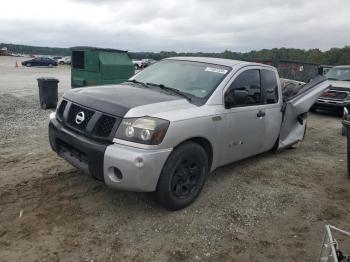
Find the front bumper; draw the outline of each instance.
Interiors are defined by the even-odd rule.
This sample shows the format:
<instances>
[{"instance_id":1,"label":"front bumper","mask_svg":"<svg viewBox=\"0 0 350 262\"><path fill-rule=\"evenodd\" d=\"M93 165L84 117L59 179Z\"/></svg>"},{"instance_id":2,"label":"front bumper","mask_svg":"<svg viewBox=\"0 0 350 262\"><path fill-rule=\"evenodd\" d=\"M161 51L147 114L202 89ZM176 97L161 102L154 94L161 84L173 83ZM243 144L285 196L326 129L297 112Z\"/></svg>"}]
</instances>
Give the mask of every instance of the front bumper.
<instances>
[{"instance_id":1,"label":"front bumper","mask_svg":"<svg viewBox=\"0 0 350 262\"><path fill-rule=\"evenodd\" d=\"M108 145L107 143L103 144L92 140L77 134L68 129L64 127L54 118L49 121L49 139L51 147L56 153L74 166L88 174L100 180L104 180L103 171L103 163L105 151Z\"/></svg>"},{"instance_id":2,"label":"front bumper","mask_svg":"<svg viewBox=\"0 0 350 262\"><path fill-rule=\"evenodd\" d=\"M172 149L152 150L140 149L118 144L113 144L108 146L105 153L104 162L104 181L109 187L121 190L150 192L155 191L161 171ZM116 175L116 171L120 173ZM120 180L120 174L122 176Z\"/></svg>"},{"instance_id":3,"label":"front bumper","mask_svg":"<svg viewBox=\"0 0 350 262\"><path fill-rule=\"evenodd\" d=\"M346 100L342 101L329 100L323 99L318 99L313 106L314 108L327 109L335 109L339 108L348 107L350 106L350 101Z\"/></svg>"},{"instance_id":4,"label":"front bumper","mask_svg":"<svg viewBox=\"0 0 350 262\"><path fill-rule=\"evenodd\" d=\"M49 122L49 138L52 149L60 156L79 169L105 182L108 187L120 190L137 191L148 192L155 191L162 168L172 150L173 149L161 149L153 150L141 149L123 145L111 143L103 143L88 139L71 131L64 127L54 118Z\"/></svg>"}]
</instances>

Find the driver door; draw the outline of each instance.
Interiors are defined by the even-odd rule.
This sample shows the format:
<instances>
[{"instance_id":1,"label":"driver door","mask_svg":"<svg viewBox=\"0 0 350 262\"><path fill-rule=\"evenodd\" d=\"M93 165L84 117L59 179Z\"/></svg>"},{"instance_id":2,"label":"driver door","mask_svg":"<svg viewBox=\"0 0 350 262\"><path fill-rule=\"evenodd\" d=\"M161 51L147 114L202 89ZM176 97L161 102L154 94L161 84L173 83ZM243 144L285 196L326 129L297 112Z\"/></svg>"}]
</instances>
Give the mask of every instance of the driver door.
<instances>
[{"instance_id":1,"label":"driver door","mask_svg":"<svg viewBox=\"0 0 350 262\"><path fill-rule=\"evenodd\" d=\"M263 151L263 138L265 131L265 113L264 108L265 106L262 102L262 94L260 80L260 73L259 69L245 69L235 78L224 94L225 104L225 112L224 116L226 124L225 137L225 148L223 158L223 164L229 163L241 159L257 154Z\"/></svg>"},{"instance_id":2,"label":"driver door","mask_svg":"<svg viewBox=\"0 0 350 262\"><path fill-rule=\"evenodd\" d=\"M306 119L308 111L318 98L330 85L326 78L323 76L319 76L307 84L295 94L289 97L284 97L283 114L283 119L282 124L280 130L279 141L279 145L278 149L284 148L303 140L306 128Z\"/></svg>"}]
</instances>

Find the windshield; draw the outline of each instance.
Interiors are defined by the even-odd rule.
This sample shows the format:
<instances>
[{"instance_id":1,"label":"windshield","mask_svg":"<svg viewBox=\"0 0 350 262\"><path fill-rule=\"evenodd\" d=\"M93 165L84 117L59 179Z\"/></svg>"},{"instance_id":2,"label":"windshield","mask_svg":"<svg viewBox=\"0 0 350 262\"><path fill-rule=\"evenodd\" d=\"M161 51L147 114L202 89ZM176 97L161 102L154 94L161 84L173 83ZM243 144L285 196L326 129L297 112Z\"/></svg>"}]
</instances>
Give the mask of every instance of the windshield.
<instances>
[{"instance_id":1,"label":"windshield","mask_svg":"<svg viewBox=\"0 0 350 262\"><path fill-rule=\"evenodd\" d=\"M350 68L332 68L327 72L326 77L330 80L331 80L350 81Z\"/></svg>"},{"instance_id":2,"label":"windshield","mask_svg":"<svg viewBox=\"0 0 350 262\"><path fill-rule=\"evenodd\" d=\"M197 62L173 60L163 60L145 69L132 78L133 79L145 83L150 83L164 86L175 89L195 98L203 99L207 99L229 72L231 68L224 66Z\"/></svg>"}]
</instances>

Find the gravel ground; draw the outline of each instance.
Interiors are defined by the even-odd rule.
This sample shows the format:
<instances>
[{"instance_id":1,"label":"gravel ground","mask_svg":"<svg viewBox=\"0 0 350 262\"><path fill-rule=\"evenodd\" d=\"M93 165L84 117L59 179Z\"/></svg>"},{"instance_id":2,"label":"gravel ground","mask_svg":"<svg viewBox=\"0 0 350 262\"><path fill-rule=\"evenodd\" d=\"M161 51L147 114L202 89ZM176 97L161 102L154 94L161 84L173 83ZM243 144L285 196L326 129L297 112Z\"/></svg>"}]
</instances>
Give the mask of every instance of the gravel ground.
<instances>
[{"instance_id":1,"label":"gravel ground","mask_svg":"<svg viewBox=\"0 0 350 262\"><path fill-rule=\"evenodd\" d=\"M33 74L38 74L34 68L6 71L6 77L2 73L4 61L0 58L0 217L0 261L221 261L315 261L319 253L325 226L327 222L349 231L350 193L349 180L346 175L346 139L340 135L340 117L317 113L310 114L306 139L294 149L284 150L275 154L269 152L243 161L220 168L210 175L198 200L188 208L177 212L168 212L155 205L152 194L111 191L103 184L83 174L58 157L49 149L47 133L47 120L50 110L39 110L35 79L28 70L33 70ZM49 77L55 75L63 82L69 83L69 70L65 68L47 69L41 68ZM7 78L22 79L9 90L6 86ZM13 92L22 81L29 82L24 91ZM65 88L60 86L60 93Z\"/></svg>"}]
</instances>

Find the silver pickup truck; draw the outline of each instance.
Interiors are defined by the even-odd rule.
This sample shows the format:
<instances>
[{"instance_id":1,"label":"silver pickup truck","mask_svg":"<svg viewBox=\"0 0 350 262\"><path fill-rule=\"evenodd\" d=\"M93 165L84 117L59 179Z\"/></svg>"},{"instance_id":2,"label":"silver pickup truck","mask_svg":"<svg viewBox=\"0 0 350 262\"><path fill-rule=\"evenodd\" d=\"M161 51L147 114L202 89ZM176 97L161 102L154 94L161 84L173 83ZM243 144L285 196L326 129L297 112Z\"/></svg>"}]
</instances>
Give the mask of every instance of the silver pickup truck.
<instances>
[{"instance_id":1,"label":"silver pickup truck","mask_svg":"<svg viewBox=\"0 0 350 262\"><path fill-rule=\"evenodd\" d=\"M123 84L75 89L66 92L59 103L56 113L51 113L49 125L49 138L52 149L74 166L105 182L107 186L120 190L155 192L156 200L163 206L170 210L180 209L192 203L201 192L208 173L223 165L267 151L288 147L304 139L307 112L319 96L329 85L325 78L318 78L296 90L289 90L283 95L278 74L275 68L267 65L224 59L188 57L178 57L163 60L145 69Z\"/></svg>"}]
</instances>

